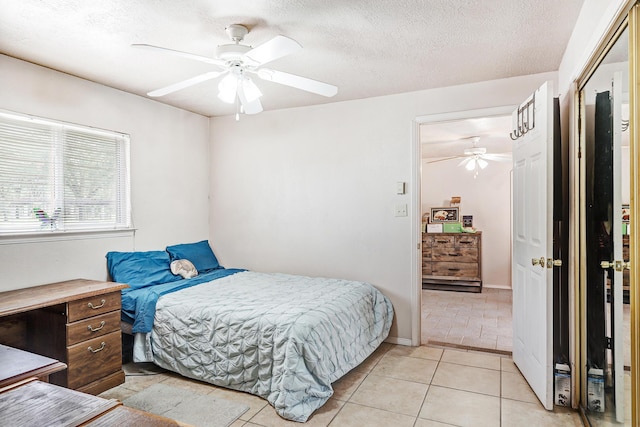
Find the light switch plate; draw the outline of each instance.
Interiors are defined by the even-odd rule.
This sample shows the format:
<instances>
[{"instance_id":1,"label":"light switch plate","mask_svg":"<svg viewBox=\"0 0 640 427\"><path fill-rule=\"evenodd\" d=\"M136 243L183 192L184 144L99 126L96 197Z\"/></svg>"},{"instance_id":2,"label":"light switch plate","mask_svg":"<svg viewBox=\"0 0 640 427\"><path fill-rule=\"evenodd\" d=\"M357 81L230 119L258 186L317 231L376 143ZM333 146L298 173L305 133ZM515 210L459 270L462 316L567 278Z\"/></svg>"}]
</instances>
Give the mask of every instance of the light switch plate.
<instances>
[{"instance_id":1,"label":"light switch plate","mask_svg":"<svg viewBox=\"0 0 640 427\"><path fill-rule=\"evenodd\" d=\"M408 215L407 212L407 204L397 204L395 208L395 216L398 217L405 217Z\"/></svg>"},{"instance_id":2,"label":"light switch plate","mask_svg":"<svg viewBox=\"0 0 640 427\"><path fill-rule=\"evenodd\" d=\"M397 182L397 185L396 190L397 194L402 195L406 193L406 183L404 182Z\"/></svg>"}]
</instances>

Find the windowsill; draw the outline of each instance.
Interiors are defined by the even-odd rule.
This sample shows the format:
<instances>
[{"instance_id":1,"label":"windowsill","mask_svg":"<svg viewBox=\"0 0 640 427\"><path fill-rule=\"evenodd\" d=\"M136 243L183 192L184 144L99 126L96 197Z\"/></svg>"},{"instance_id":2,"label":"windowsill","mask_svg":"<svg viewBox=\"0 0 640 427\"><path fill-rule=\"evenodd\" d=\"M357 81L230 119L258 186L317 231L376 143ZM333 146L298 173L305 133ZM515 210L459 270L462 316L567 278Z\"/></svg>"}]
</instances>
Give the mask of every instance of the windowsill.
<instances>
[{"instance_id":1,"label":"windowsill","mask_svg":"<svg viewBox=\"0 0 640 427\"><path fill-rule=\"evenodd\" d=\"M84 240L89 239L117 238L122 237L132 237L137 229L132 228L127 229L98 230L90 231L75 231L43 232L24 234L0 234L0 245L32 243L39 243L57 241Z\"/></svg>"}]
</instances>

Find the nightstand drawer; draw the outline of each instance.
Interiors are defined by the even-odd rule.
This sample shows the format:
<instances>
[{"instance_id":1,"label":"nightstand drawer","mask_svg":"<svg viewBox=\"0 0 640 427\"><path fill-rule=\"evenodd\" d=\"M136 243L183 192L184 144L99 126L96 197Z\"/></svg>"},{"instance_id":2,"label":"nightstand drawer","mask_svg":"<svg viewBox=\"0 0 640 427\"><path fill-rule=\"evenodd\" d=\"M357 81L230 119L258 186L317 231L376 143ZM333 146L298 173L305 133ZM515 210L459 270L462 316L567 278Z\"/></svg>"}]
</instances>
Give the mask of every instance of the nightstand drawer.
<instances>
[{"instance_id":1,"label":"nightstand drawer","mask_svg":"<svg viewBox=\"0 0 640 427\"><path fill-rule=\"evenodd\" d=\"M120 311L114 311L105 314L78 321L67 325L67 346L69 346L90 339L102 336L115 331L118 331L120 327Z\"/></svg>"},{"instance_id":2,"label":"nightstand drawer","mask_svg":"<svg viewBox=\"0 0 640 427\"><path fill-rule=\"evenodd\" d=\"M121 351L121 336L119 330L103 336L93 339L68 347L67 351L68 355L67 360L68 369L66 386L69 388L77 388L106 376L121 369L122 352Z\"/></svg>"},{"instance_id":3,"label":"nightstand drawer","mask_svg":"<svg viewBox=\"0 0 640 427\"><path fill-rule=\"evenodd\" d=\"M78 300L70 301L67 305L67 322L70 323L90 317L114 311L120 310L121 306L121 292L111 292L113 293L104 294Z\"/></svg>"}]
</instances>

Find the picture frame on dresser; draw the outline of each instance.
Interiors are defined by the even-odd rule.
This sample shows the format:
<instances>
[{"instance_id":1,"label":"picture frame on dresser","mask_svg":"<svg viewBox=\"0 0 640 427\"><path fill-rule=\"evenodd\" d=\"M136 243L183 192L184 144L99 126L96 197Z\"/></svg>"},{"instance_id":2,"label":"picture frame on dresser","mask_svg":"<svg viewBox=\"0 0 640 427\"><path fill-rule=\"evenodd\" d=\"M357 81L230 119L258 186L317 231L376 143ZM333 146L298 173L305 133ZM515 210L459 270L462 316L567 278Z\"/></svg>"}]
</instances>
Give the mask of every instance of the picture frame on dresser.
<instances>
[{"instance_id":1,"label":"picture frame on dresser","mask_svg":"<svg viewBox=\"0 0 640 427\"><path fill-rule=\"evenodd\" d=\"M430 213L431 223L459 222L459 207L436 207L430 209Z\"/></svg>"}]
</instances>

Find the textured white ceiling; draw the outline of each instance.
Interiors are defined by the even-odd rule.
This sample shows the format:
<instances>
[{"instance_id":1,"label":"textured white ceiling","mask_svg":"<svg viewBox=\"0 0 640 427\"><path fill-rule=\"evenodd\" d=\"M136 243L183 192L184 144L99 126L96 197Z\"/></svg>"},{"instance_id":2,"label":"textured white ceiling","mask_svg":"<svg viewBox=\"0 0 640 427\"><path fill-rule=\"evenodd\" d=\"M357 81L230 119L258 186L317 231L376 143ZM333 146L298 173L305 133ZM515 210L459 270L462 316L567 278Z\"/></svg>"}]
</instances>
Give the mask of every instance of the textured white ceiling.
<instances>
[{"instance_id":1,"label":"textured white ceiling","mask_svg":"<svg viewBox=\"0 0 640 427\"><path fill-rule=\"evenodd\" d=\"M211 70L207 64L186 59L132 48L131 43L145 43L212 57L217 45L230 42L224 30L231 23L241 23L251 28L244 42L254 47L280 34L296 39L305 49L270 63L268 67L333 84L340 88L336 97L327 98L269 82L257 81L264 94L262 101L265 110L277 109L356 99L557 70L583 0L398 0L392 1L350 0L265 1L175 0L2 0L0 6L0 52L5 54L142 96L150 91ZM157 99L161 102L208 116L233 114L235 108L217 100L217 79Z\"/></svg>"},{"instance_id":2,"label":"textured white ceiling","mask_svg":"<svg viewBox=\"0 0 640 427\"><path fill-rule=\"evenodd\" d=\"M437 159L463 155L464 149L473 147L473 138L478 137L477 147L486 147L487 153L496 154L512 153L512 142L509 136L511 129L511 115L468 119L426 124L420 125L420 138L422 149L422 158Z\"/></svg>"}]
</instances>

